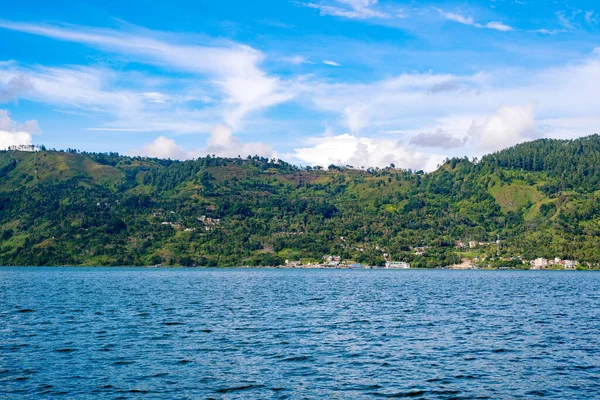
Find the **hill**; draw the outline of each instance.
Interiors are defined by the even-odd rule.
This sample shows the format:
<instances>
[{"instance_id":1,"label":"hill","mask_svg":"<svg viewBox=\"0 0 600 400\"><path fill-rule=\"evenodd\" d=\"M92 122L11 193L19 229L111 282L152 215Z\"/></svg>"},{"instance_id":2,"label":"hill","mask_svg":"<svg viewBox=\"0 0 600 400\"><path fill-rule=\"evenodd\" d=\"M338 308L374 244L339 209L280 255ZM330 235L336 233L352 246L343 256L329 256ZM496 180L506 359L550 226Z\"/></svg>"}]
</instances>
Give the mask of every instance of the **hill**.
<instances>
[{"instance_id":1,"label":"hill","mask_svg":"<svg viewBox=\"0 0 600 400\"><path fill-rule=\"evenodd\" d=\"M349 260L375 265L384 263L384 253L390 259L407 261L418 267L436 267L459 263L463 258L478 258L494 265L518 256L527 260L539 257L573 259L592 265L600 261L600 135L569 141L545 139L522 144L484 157L477 162L453 158L431 174L390 168L361 170L330 166L327 171L320 168L301 168L284 162L257 157L227 159L208 156L191 161L176 161L70 151L0 151L0 265L149 265L154 264L220 266L247 265L278 265L287 260L321 260L323 255L335 254Z\"/></svg>"}]
</instances>

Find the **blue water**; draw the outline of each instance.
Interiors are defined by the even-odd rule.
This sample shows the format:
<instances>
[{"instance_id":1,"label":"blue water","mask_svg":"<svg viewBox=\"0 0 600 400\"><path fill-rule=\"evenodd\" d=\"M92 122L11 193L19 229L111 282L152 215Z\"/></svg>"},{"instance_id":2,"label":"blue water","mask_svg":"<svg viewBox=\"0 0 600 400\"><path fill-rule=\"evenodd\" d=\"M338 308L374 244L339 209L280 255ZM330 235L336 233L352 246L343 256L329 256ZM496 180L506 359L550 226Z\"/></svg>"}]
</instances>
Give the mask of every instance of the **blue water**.
<instances>
[{"instance_id":1,"label":"blue water","mask_svg":"<svg viewBox=\"0 0 600 400\"><path fill-rule=\"evenodd\" d=\"M600 274L583 272L513 271L245 270L98 268L0 268L0 397L73 398L200 398L235 399L412 397L417 398L513 398L600 399Z\"/></svg>"}]
</instances>

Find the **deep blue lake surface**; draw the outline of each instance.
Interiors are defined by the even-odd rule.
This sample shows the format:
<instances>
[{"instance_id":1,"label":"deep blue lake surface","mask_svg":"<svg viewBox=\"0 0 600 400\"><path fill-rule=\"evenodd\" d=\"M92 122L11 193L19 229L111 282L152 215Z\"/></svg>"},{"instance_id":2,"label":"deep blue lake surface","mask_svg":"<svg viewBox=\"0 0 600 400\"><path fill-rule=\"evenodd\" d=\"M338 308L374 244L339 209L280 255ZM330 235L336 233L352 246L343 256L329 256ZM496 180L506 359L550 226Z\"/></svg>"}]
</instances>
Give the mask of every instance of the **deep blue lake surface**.
<instances>
[{"instance_id":1,"label":"deep blue lake surface","mask_svg":"<svg viewBox=\"0 0 600 400\"><path fill-rule=\"evenodd\" d=\"M391 397L438 398L513 398L600 399L600 273L533 271L301 270L78 268L0 268L0 397L93 398L240 398L380 398Z\"/></svg>"}]
</instances>

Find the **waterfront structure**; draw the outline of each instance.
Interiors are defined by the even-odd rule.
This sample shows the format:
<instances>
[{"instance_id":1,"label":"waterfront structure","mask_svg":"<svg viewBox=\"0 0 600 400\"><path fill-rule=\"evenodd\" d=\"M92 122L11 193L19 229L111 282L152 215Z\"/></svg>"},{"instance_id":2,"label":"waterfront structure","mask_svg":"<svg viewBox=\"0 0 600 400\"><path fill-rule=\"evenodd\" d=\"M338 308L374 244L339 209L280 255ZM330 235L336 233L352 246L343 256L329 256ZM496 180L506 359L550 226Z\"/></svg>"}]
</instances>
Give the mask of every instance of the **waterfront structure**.
<instances>
[{"instance_id":1,"label":"waterfront structure","mask_svg":"<svg viewBox=\"0 0 600 400\"><path fill-rule=\"evenodd\" d=\"M408 269L410 268L410 264L406 262L398 261L392 261L390 262L386 262L385 268L395 269Z\"/></svg>"}]
</instances>

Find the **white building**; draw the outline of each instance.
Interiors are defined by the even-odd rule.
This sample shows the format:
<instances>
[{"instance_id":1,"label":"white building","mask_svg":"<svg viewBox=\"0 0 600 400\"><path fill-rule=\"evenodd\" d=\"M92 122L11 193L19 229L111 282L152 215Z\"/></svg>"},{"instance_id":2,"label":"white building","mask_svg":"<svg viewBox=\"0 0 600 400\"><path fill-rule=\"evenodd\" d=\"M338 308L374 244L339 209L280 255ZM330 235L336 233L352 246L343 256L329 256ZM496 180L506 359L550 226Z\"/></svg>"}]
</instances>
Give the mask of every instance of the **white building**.
<instances>
[{"instance_id":1,"label":"white building","mask_svg":"<svg viewBox=\"0 0 600 400\"><path fill-rule=\"evenodd\" d=\"M544 258L538 258L536 259L531 261L530 263L532 267L532 269L541 269L546 268L549 264L548 260Z\"/></svg>"},{"instance_id":2,"label":"white building","mask_svg":"<svg viewBox=\"0 0 600 400\"><path fill-rule=\"evenodd\" d=\"M580 264L576 261L568 260L564 260L564 268L567 269L576 269L576 267Z\"/></svg>"},{"instance_id":3,"label":"white building","mask_svg":"<svg viewBox=\"0 0 600 400\"><path fill-rule=\"evenodd\" d=\"M408 269L410 268L410 264L405 262L397 261L393 261L391 262L386 262L386 268L395 269Z\"/></svg>"}]
</instances>

